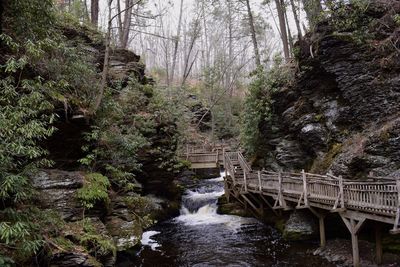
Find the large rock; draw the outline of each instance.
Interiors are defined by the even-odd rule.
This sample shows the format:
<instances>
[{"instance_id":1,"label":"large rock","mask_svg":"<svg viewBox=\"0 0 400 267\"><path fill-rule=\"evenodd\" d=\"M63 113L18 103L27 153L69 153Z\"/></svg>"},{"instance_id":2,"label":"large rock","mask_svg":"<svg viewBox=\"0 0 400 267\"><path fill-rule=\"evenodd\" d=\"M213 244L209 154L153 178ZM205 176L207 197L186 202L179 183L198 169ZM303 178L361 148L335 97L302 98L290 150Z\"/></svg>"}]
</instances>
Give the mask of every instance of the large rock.
<instances>
[{"instance_id":1,"label":"large rock","mask_svg":"<svg viewBox=\"0 0 400 267\"><path fill-rule=\"evenodd\" d=\"M329 20L318 25L315 32L306 36L299 44L299 69L293 82L272 93L272 115L259 127L266 145L266 157L273 158L264 160L266 168L275 169L279 168L293 170L310 169L314 172L324 173L331 171L336 175L342 175L347 178L363 178L371 173L380 176L400 172L400 124L399 120L400 108L400 46L400 26L394 22L393 17L400 12L400 1L391 0L389 1L373 1L364 13L356 15L364 18L357 21L360 25L345 32L335 29ZM357 28L368 28L368 35L360 37ZM395 47L384 46L390 40L395 43Z\"/></svg>"},{"instance_id":2,"label":"large rock","mask_svg":"<svg viewBox=\"0 0 400 267\"><path fill-rule=\"evenodd\" d=\"M99 267L103 265L99 264L95 259L88 254L84 252L59 252L52 256L50 264L49 263L50 267Z\"/></svg>"},{"instance_id":3,"label":"large rock","mask_svg":"<svg viewBox=\"0 0 400 267\"><path fill-rule=\"evenodd\" d=\"M84 180L84 175L80 172L72 172L53 169L41 170L31 178L33 187L38 191L37 196L40 206L46 209L52 209L58 211L63 219L69 221L73 221L82 219L83 210L76 197L77 190L83 186Z\"/></svg>"},{"instance_id":4,"label":"large rock","mask_svg":"<svg viewBox=\"0 0 400 267\"><path fill-rule=\"evenodd\" d=\"M112 237L117 247L117 251L123 251L131 248L135 246L140 242L141 236L143 232L142 226L139 220L134 213L128 206L123 198L124 197L117 197L112 200L112 211L110 215L106 217L106 227L109 233Z\"/></svg>"},{"instance_id":5,"label":"large rock","mask_svg":"<svg viewBox=\"0 0 400 267\"><path fill-rule=\"evenodd\" d=\"M276 153L275 158L279 165L283 167L283 169L287 170L300 168L305 165L306 165L309 158L307 154L301 146L298 141L294 140L289 140L285 138L281 139L279 143L276 146Z\"/></svg>"},{"instance_id":6,"label":"large rock","mask_svg":"<svg viewBox=\"0 0 400 267\"><path fill-rule=\"evenodd\" d=\"M289 219L284 226L283 237L288 240L303 240L310 239L315 237L317 233L317 227L315 223L315 219L312 217L313 215L304 211L297 211L291 213Z\"/></svg>"}]
</instances>

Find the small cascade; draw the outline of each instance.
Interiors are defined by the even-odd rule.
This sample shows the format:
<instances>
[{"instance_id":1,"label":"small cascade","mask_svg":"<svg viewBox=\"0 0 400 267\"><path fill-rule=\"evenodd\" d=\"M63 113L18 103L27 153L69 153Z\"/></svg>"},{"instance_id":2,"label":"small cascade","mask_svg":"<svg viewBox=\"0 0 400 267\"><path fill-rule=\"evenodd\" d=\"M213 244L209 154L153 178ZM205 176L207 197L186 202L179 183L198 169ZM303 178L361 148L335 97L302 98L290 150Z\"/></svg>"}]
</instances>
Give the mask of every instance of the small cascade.
<instances>
[{"instance_id":1,"label":"small cascade","mask_svg":"<svg viewBox=\"0 0 400 267\"><path fill-rule=\"evenodd\" d=\"M200 180L195 187L187 189L183 197L180 215L175 218L156 225L143 234L141 242L143 246L131 262L119 265L119 267L132 266L255 266L275 266L279 267L296 266L323 266L328 267L332 266L321 260L305 253L309 246L302 244L298 247L291 246L283 240L276 230L259 222L255 219L229 215L222 215L217 213L217 199L224 194L222 174L221 177L210 179Z\"/></svg>"},{"instance_id":2,"label":"small cascade","mask_svg":"<svg viewBox=\"0 0 400 267\"><path fill-rule=\"evenodd\" d=\"M196 226L197 225L224 224L228 227L234 230L239 229L242 224L253 223L257 223L254 219L228 215L223 215L217 214L217 206L218 198L224 194L223 181L223 176L222 172L220 177L211 179L204 180L204 183L200 186L194 189L187 190L182 200L181 215L175 219L175 221L184 223L186 225Z\"/></svg>"}]
</instances>

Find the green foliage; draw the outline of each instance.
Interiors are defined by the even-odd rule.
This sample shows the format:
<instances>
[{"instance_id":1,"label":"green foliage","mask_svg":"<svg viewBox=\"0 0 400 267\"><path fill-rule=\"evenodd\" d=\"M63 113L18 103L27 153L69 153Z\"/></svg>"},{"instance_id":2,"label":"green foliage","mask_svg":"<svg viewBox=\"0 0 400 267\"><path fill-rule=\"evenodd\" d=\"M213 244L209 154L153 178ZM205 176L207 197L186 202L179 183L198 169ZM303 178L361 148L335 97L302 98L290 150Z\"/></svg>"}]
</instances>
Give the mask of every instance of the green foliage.
<instances>
[{"instance_id":1,"label":"green foliage","mask_svg":"<svg viewBox=\"0 0 400 267\"><path fill-rule=\"evenodd\" d=\"M5 257L0 254L0 266L5 267L11 267L15 266L15 261L8 257Z\"/></svg>"},{"instance_id":2,"label":"green foliage","mask_svg":"<svg viewBox=\"0 0 400 267\"><path fill-rule=\"evenodd\" d=\"M395 14L393 17L394 22L398 25L396 26L400 26L400 14Z\"/></svg>"},{"instance_id":3,"label":"green foliage","mask_svg":"<svg viewBox=\"0 0 400 267\"><path fill-rule=\"evenodd\" d=\"M124 201L128 207L135 215L139 221L140 224L143 229L147 228L154 224L156 222L151 218L152 214L156 208L155 204L154 203L151 199L137 195L135 196L129 196L124 198Z\"/></svg>"},{"instance_id":4,"label":"green foliage","mask_svg":"<svg viewBox=\"0 0 400 267\"><path fill-rule=\"evenodd\" d=\"M0 129L0 137L2 141L0 145L0 199L3 201L11 200L14 202L20 202L27 199L30 194L28 185L27 176L39 167L48 166L51 162L42 158L48 153L44 149L39 146L38 142L52 135L54 128L50 126L54 120L54 116L51 112L53 107L47 96L48 92L53 91L54 83L50 82L43 82L41 78L16 80L12 75L0 80ZM18 71L22 71L25 65L18 60L8 60L6 64L0 67L3 73L10 75Z\"/></svg>"},{"instance_id":5,"label":"green foliage","mask_svg":"<svg viewBox=\"0 0 400 267\"><path fill-rule=\"evenodd\" d=\"M340 1L333 1L328 3L329 8L327 12L328 12L330 16L329 23L333 26L335 30L334 34L341 38L350 38L350 40L360 44L364 43L367 38L371 37L368 27L371 21L371 17L366 14L370 1L368 0L357 0L351 1L351 5L342 0ZM351 32L351 34L342 34L344 33L348 33Z\"/></svg>"},{"instance_id":6,"label":"green foliage","mask_svg":"<svg viewBox=\"0 0 400 267\"><path fill-rule=\"evenodd\" d=\"M152 85L141 85L132 77L124 88L117 88L117 93L109 88L104 99L103 105L96 119L96 124L86 136L87 145L82 148L88 154L79 161L93 170L98 169L105 170L111 182L116 188L128 191L135 191L140 188L134 176L140 172L142 166L139 160L139 153L150 153L159 166L172 170L177 164L175 143L178 137L175 122L177 116L174 110L168 106ZM167 145L154 137L164 138L173 145Z\"/></svg>"},{"instance_id":7,"label":"green foliage","mask_svg":"<svg viewBox=\"0 0 400 267\"><path fill-rule=\"evenodd\" d=\"M90 253L95 255L96 259L98 257L105 256L111 254L116 255L116 247L112 239L108 236L101 234L95 227L89 219L84 219L83 224L83 232L78 236L80 244L84 246L88 249Z\"/></svg>"},{"instance_id":8,"label":"green foliage","mask_svg":"<svg viewBox=\"0 0 400 267\"><path fill-rule=\"evenodd\" d=\"M4 246L7 248L11 248L14 252L15 258L22 262L25 261L40 250L44 243L41 234L40 236L41 229L39 225L35 223L34 213L30 211L17 211L13 209L5 209L0 212L0 249Z\"/></svg>"},{"instance_id":9,"label":"green foliage","mask_svg":"<svg viewBox=\"0 0 400 267\"><path fill-rule=\"evenodd\" d=\"M266 73L262 70L257 71L254 79L251 83L249 89L249 93L246 97L242 114L240 134L242 144L249 154L254 155L262 151L264 146L263 139L260 129L263 125L264 128L271 127L272 113L272 102L271 95L280 89L289 86L293 79L294 71L285 66L279 66L280 61L276 61L275 66Z\"/></svg>"},{"instance_id":10,"label":"green foliage","mask_svg":"<svg viewBox=\"0 0 400 267\"><path fill-rule=\"evenodd\" d=\"M24 0L14 0L12 1L6 1L3 3L4 7L4 12L2 26L6 33L12 34L13 38L16 38L20 40L28 40L36 41L48 37L55 27L55 15L53 7L53 0L32 0L28 1Z\"/></svg>"},{"instance_id":11,"label":"green foliage","mask_svg":"<svg viewBox=\"0 0 400 267\"><path fill-rule=\"evenodd\" d=\"M109 202L108 189L110 183L107 177L99 173L91 173L85 175L85 182L84 186L77 191L77 196L80 201L85 208L89 209L93 208L95 204L101 201L105 203Z\"/></svg>"}]
</instances>

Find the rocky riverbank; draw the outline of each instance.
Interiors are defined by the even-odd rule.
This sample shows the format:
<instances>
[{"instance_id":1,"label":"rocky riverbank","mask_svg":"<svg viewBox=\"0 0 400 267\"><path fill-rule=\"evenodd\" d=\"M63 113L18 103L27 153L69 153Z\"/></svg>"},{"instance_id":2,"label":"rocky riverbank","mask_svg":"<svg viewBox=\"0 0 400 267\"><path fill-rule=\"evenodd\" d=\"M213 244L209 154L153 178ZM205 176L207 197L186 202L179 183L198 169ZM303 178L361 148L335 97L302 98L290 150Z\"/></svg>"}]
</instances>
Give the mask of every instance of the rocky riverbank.
<instances>
[{"instance_id":1,"label":"rocky riverbank","mask_svg":"<svg viewBox=\"0 0 400 267\"><path fill-rule=\"evenodd\" d=\"M310 251L313 255L317 255L322 257L326 259L331 262L343 267L352 266L352 250L351 241L346 239L336 239L332 240L328 240L325 248L319 248L314 251ZM398 254L388 253L383 253L382 264L376 264L375 253L375 244L364 240L360 240L359 245L361 260L360 264L364 267L374 267L378 266L389 267L393 267L400 266L400 257Z\"/></svg>"}]
</instances>

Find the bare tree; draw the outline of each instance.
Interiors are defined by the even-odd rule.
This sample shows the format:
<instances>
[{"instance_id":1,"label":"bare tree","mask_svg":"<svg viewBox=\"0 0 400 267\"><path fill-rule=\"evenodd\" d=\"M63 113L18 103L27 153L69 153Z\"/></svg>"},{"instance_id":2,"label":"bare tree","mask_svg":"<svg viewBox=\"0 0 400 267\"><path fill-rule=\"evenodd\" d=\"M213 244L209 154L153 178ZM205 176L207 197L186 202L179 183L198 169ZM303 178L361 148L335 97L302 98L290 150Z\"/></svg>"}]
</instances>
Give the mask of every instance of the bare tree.
<instances>
[{"instance_id":1,"label":"bare tree","mask_svg":"<svg viewBox=\"0 0 400 267\"><path fill-rule=\"evenodd\" d=\"M282 42L283 48L284 56L287 62L290 57L289 47L288 38L286 26L285 17L283 7L284 9L282 0L275 0L276 7L278 15L280 31L280 34Z\"/></svg>"},{"instance_id":2,"label":"bare tree","mask_svg":"<svg viewBox=\"0 0 400 267\"><path fill-rule=\"evenodd\" d=\"M301 40L302 38L302 33L300 25L299 17L297 12L297 8L294 2L294 0L290 0L290 2L292 9L293 14L296 26L298 34L298 39Z\"/></svg>"},{"instance_id":3,"label":"bare tree","mask_svg":"<svg viewBox=\"0 0 400 267\"><path fill-rule=\"evenodd\" d=\"M315 27L318 21L323 9L322 8L321 1L319 0L302 0L303 2L304 9L311 28L312 30Z\"/></svg>"},{"instance_id":4,"label":"bare tree","mask_svg":"<svg viewBox=\"0 0 400 267\"><path fill-rule=\"evenodd\" d=\"M178 23L177 28L177 33L175 37L174 44L174 50L173 55L171 73L171 77L168 79L172 82L173 82L175 73L176 63L177 59L179 42L181 31L182 24L183 6L183 0L181 0L180 5L180 10Z\"/></svg>"},{"instance_id":5,"label":"bare tree","mask_svg":"<svg viewBox=\"0 0 400 267\"><path fill-rule=\"evenodd\" d=\"M257 40L255 27L254 20L251 8L250 2L249 0L245 0L247 9L248 16L248 20L250 31L251 36L253 44L256 65L257 67L261 67L261 60L258 45Z\"/></svg>"},{"instance_id":6,"label":"bare tree","mask_svg":"<svg viewBox=\"0 0 400 267\"><path fill-rule=\"evenodd\" d=\"M91 23L96 27L98 27L99 11L99 0L91 0L91 4L90 8L91 12Z\"/></svg>"},{"instance_id":7,"label":"bare tree","mask_svg":"<svg viewBox=\"0 0 400 267\"><path fill-rule=\"evenodd\" d=\"M106 86L107 86L107 79L109 67L109 59L111 40L111 36L112 22L113 18L111 17L112 15L112 7L111 7L113 0L108 0L108 20L106 37L105 42L105 50L103 68L99 92L96 98L94 108L93 106L92 114L95 114L101 104Z\"/></svg>"}]
</instances>

